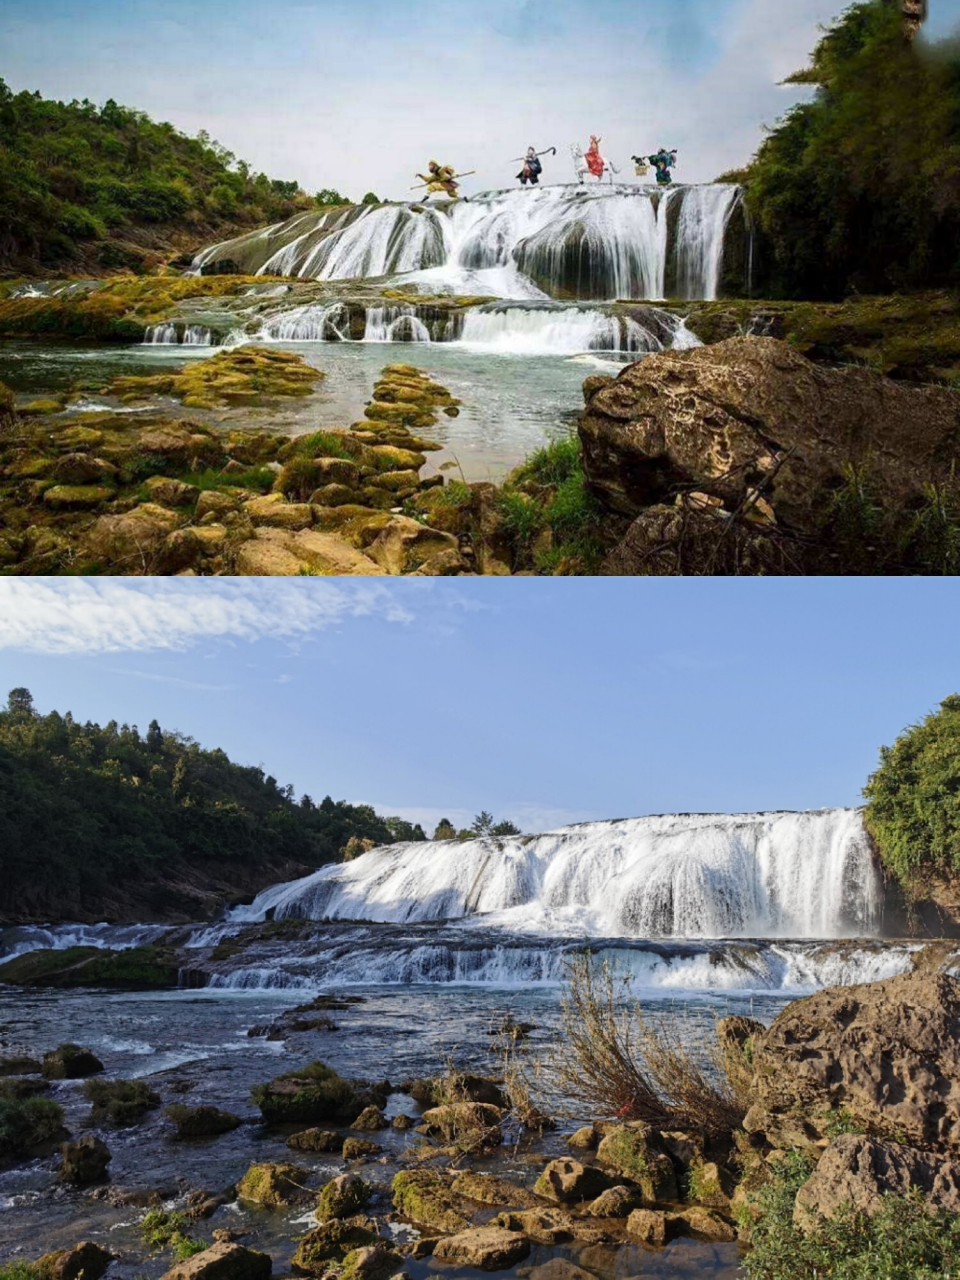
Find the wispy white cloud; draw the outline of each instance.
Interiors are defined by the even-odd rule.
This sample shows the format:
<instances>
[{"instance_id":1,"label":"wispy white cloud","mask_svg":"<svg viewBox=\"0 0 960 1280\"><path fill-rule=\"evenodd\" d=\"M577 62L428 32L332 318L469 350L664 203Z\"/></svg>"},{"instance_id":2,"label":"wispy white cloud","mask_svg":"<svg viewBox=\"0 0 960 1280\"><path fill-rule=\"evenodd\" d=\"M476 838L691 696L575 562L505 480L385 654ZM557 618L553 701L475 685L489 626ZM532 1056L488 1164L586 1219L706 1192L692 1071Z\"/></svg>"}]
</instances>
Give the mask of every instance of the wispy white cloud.
<instances>
[{"instance_id":1,"label":"wispy white cloud","mask_svg":"<svg viewBox=\"0 0 960 1280\"><path fill-rule=\"evenodd\" d=\"M267 637L296 643L346 619L375 615L392 624L411 623L415 614L389 587L376 584L329 582L319 579L291 580L227 579L190 582L170 580L10 579L0 579L0 648L55 654L83 654L178 650L209 639L252 641Z\"/></svg>"}]
</instances>

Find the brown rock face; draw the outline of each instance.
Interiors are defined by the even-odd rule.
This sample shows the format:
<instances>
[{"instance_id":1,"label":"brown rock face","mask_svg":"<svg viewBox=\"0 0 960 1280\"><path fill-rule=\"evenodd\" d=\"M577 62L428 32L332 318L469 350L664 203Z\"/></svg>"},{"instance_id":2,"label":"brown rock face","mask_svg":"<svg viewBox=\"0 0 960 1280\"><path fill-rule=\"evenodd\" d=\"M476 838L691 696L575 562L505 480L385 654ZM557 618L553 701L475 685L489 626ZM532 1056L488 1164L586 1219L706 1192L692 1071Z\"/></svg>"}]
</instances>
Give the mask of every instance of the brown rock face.
<instances>
[{"instance_id":1,"label":"brown rock face","mask_svg":"<svg viewBox=\"0 0 960 1280\"><path fill-rule=\"evenodd\" d=\"M546 1165L534 1188L535 1193L544 1198L560 1203L577 1203L587 1200L593 1200L610 1186L610 1179L601 1171L571 1159L557 1159Z\"/></svg>"},{"instance_id":2,"label":"brown rock face","mask_svg":"<svg viewBox=\"0 0 960 1280\"><path fill-rule=\"evenodd\" d=\"M66 1142L61 1145L61 1163L59 1173L60 1180L78 1186L85 1186L108 1178L107 1167L111 1160L111 1153L104 1142L92 1134L86 1134L75 1142Z\"/></svg>"},{"instance_id":3,"label":"brown rock face","mask_svg":"<svg viewBox=\"0 0 960 1280\"><path fill-rule=\"evenodd\" d=\"M584 470L590 490L610 512L636 519L653 509L670 511L681 494L695 516L719 529L731 513L739 513L752 528L795 536L819 533L833 493L843 486L850 467L856 467L876 500L900 508L923 495L925 485L947 479L960 433L960 395L946 388L906 386L864 369L832 369L815 364L775 339L736 338L707 347L658 353L628 367L615 379L590 378L585 384L586 408L580 423Z\"/></svg>"},{"instance_id":4,"label":"brown rock face","mask_svg":"<svg viewBox=\"0 0 960 1280\"><path fill-rule=\"evenodd\" d=\"M272 1263L268 1255L244 1247L236 1243L222 1242L176 1265L164 1274L161 1280L268 1280L272 1272Z\"/></svg>"},{"instance_id":5,"label":"brown rock face","mask_svg":"<svg viewBox=\"0 0 960 1280\"><path fill-rule=\"evenodd\" d=\"M441 1240L434 1249L434 1257L440 1260L489 1271L499 1271L512 1266L527 1257L530 1251L530 1243L521 1233L510 1231L498 1226L487 1226L469 1230L457 1235Z\"/></svg>"},{"instance_id":6,"label":"brown rock face","mask_svg":"<svg viewBox=\"0 0 960 1280\"><path fill-rule=\"evenodd\" d=\"M800 1189L795 1200L794 1221L804 1230L815 1229L820 1218L832 1218L844 1204L870 1216L880 1210L885 1195L906 1196L913 1187L921 1189L931 1212L941 1208L960 1214L960 1162L893 1143L884 1143L862 1135L844 1135L832 1143L823 1154L811 1178Z\"/></svg>"},{"instance_id":7,"label":"brown rock face","mask_svg":"<svg viewBox=\"0 0 960 1280\"><path fill-rule=\"evenodd\" d=\"M743 1124L777 1146L822 1144L833 1112L845 1109L856 1123L881 1135L895 1133L916 1146L940 1144L960 1151L960 981L942 974L920 972L870 984L826 989L788 1006L754 1043L752 1091L756 1099Z\"/></svg>"},{"instance_id":8,"label":"brown rock face","mask_svg":"<svg viewBox=\"0 0 960 1280\"><path fill-rule=\"evenodd\" d=\"M49 1253L40 1258L36 1264L38 1273L52 1280L100 1280L114 1256L95 1243L85 1240L70 1249Z\"/></svg>"}]
</instances>

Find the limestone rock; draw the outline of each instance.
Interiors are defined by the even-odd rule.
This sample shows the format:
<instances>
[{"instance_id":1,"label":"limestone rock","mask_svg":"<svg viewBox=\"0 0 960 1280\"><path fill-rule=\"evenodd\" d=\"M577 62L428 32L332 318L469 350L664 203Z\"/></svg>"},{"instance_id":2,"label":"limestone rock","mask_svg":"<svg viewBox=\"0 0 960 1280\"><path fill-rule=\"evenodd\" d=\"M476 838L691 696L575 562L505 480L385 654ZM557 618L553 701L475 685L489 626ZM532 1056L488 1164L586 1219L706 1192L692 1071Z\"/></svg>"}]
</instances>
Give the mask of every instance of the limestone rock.
<instances>
[{"instance_id":1,"label":"limestone rock","mask_svg":"<svg viewBox=\"0 0 960 1280\"><path fill-rule=\"evenodd\" d=\"M155 502L162 506L174 508L192 505L197 501L200 495L200 490L195 486L176 479L162 476L154 476L146 479L145 486L149 492L151 501Z\"/></svg>"},{"instance_id":2,"label":"limestone rock","mask_svg":"<svg viewBox=\"0 0 960 1280\"><path fill-rule=\"evenodd\" d=\"M114 496L112 490L101 485L73 485L59 484L46 489L43 494L43 500L45 505L55 510L73 510L93 509L108 501Z\"/></svg>"},{"instance_id":3,"label":"limestone rock","mask_svg":"<svg viewBox=\"0 0 960 1280\"><path fill-rule=\"evenodd\" d=\"M64 1043L56 1049L45 1054L41 1068L44 1078L48 1080L83 1078L104 1071L103 1062L88 1049L71 1043Z\"/></svg>"},{"instance_id":4,"label":"limestone rock","mask_svg":"<svg viewBox=\"0 0 960 1280\"><path fill-rule=\"evenodd\" d=\"M256 526L260 525L291 530L301 530L309 528L312 523L312 511L309 503L287 503L282 494L274 493L249 499L244 505L243 512Z\"/></svg>"},{"instance_id":5,"label":"limestone rock","mask_svg":"<svg viewBox=\"0 0 960 1280\"><path fill-rule=\"evenodd\" d=\"M773 1146L825 1145L833 1113L845 1109L857 1123L877 1134L895 1134L918 1146L940 1145L960 1151L960 980L941 973L913 972L875 983L825 989L788 1006L754 1043L752 1092L756 1099L743 1124L748 1132L763 1134Z\"/></svg>"},{"instance_id":6,"label":"limestone rock","mask_svg":"<svg viewBox=\"0 0 960 1280\"><path fill-rule=\"evenodd\" d=\"M237 1189L238 1197L271 1209L276 1209L295 1202L303 1196L303 1171L294 1165L286 1163L262 1163L251 1165L238 1184Z\"/></svg>"},{"instance_id":7,"label":"limestone rock","mask_svg":"<svg viewBox=\"0 0 960 1280\"><path fill-rule=\"evenodd\" d=\"M960 421L960 395L943 387L910 387L861 368L833 369L814 364L782 342L766 338L736 338L707 347L660 352L626 368L615 380L589 379L586 410L579 425L587 487L609 510L633 517L652 505L672 502L677 491L694 490L722 498L728 510L742 503L749 489L761 488L780 526L799 532L813 532L818 515L850 465L865 467L877 500L901 507L922 494L926 485L948 480Z\"/></svg>"},{"instance_id":8,"label":"limestone rock","mask_svg":"<svg viewBox=\"0 0 960 1280\"><path fill-rule=\"evenodd\" d=\"M377 1131L390 1126L379 1107L369 1106L362 1111L349 1127L357 1131Z\"/></svg>"},{"instance_id":9,"label":"limestone rock","mask_svg":"<svg viewBox=\"0 0 960 1280\"><path fill-rule=\"evenodd\" d=\"M530 1243L521 1233L509 1231L499 1226L487 1226L469 1230L439 1241L434 1250L434 1257L440 1260L487 1271L499 1271L513 1266L527 1257L530 1251Z\"/></svg>"},{"instance_id":10,"label":"limestone rock","mask_svg":"<svg viewBox=\"0 0 960 1280\"><path fill-rule=\"evenodd\" d=\"M350 1137L344 1140L342 1146L342 1156L344 1160L352 1160L379 1153L382 1149L381 1145L369 1140Z\"/></svg>"},{"instance_id":11,"label":"limestone rock","mask_svg":"<svg viewBox=\"0 0 960 1280\"><path fill-rule=\"evenodd\" d=\"M826 1149L809 1180L797 1192L793 1221L804 1230L814 1229L820 1218L832 1218L845 1205L870 1216L880 1209L885 1195L906 1196L914 1186L922 1191L932 1212L942 1208L954 1214L960 1213L960 1161L893 1143L884 1143L863 1135L842 1135Z\"/></svg>"},{"instance_id":12,"label":"limestone rock","mask_svg":"<svg viewBox=\"0 0 960 1280\"><path fill-rule=\"evenodd\" d=\"M128 512L118 515L105 515L98 518L88 533L85 542L85 551L88 557L112 569L132 573L148 572L155 567L167 537L179 525L179 516L155 503L145 503Z\"/></svg>"},{"instance_id":13,"label":"limestone rock","mask_svg":"<svg viewBox=\"0 0 960 1280\"><path fill-rule=\"evenodd\" d=\"M529 1280L595 1280L592 1274L566 1259L557 1257L530 1269L529 1274Z\"/></svg>"},{"instance_id":14,"label":"limestone rock","mask_svg":"<svg viewBox=\"0 0 960 1280\"><path fill-rule=\"evenodd\" d=\"M75 1142L66 1142L61 1145L61 1164L59 1172L59 1180L79 1186L84 1186L103 1180L107 1175L107 1167L112 1158L109 1149L105 1143L94 1135L86 1134Z\"/></svg>"},{"instance_id":15,"label":"limestone rock","mask_svg":"<svg viewBox=\"0 0 960 1280\"><path fill-rule=\"evenodd\" d=\"M561 1210L547 1208L501 1213L494 1220L494 1224L513 1231L519 1231L537 1244L555 1244L571 1240L576 1236L577 1225L572 1216Z\"/></svg>"},{"instance_id":16,"label":"limestone rock","mask_svg":"<svg viewBox=\"0 0 960 1280\"><path fill-rule=\"evenodd\" d=\"M423 1113L422 1121L429 1132L443 1137L449 1141L464 1137L481 1137L498 1146L501 1139L500 1123L502 1118L502 1109L491 1104L474 1102L461 1102L432 1108Z\"/></svg>"},{"instance_id":17,"label":"limestone rock","mask_svg":"<svg viewBox=\"0 0 960 1280\"><path fill-rule=\"evenodd\" d=\"M642 1206L643 1197L638 1189L620 1185L606 1189L587 1207L586 1212L593 1217L627 1218L633 1210Z\"/></svg>"},{"instance_id":18,"label":"limestone rock","mask_svg":"<svg viewBox=\"0 0 960 1280\"><path fill-rule=\"evenodd\" d=\"M67 485L90 485L110 483L117 474L117 468L106 460L87 453L78 452L64 454L56 460L49 476L58 484Z\"/></svg>"},{"instance_id":19,"label":"limestone rock","mask_svg":"<svg viewBox=\"0 0 960 1280\"><path fill-rule=\"evenodd\" d=\"M84 1241L71 1248L47 1253L37 1260L36 1266L37 1274L47 1280L100 1280L114 1256L94 1242Z\"/></svg>"},{"instance_id":20,"label":"limestone rock","mask_svg":"<svg viewBox=\"0 0 960 1280\"><path fill-rule=\"evenodd\" d=\"M657 1246L665 1245L667 1238L667 1216L663 1211L640 1208L633 1211L629 1216L627 1224L628 1235L644 1243Z\"/></svg>"},{"instance_id":21,"label":"limestone rock","mask_svg":"<svg viewBox=\"0 0 960 1280\"><path fill-rule=\"evenodd\" d=\"M525 1208L535 1206L536 1198L525 1188L496 1175L466 1171L456 1177L452 1187L454 1193L485 1204L507 1207Z\"/></svg>"},{"instance_id":22,"label":"limestone rock","mask_svg":"<svg viewBox=\"0 0 960 1280\"><path fill-rule=\"evenodd\" d=\"M375 1230L375 1223L362 1217L356 1217L345 1221L331 1220L309 1232L301 1239L291 1261L296 1270L311 1275L323 1276L329 1269L331 1262L341 1261L353 1251L378 1244L380 1239Z\"/></svg>"},{"instance_id":23,"label":"limestone rock","mask_svg":"<svg viewBox=\"0 0 960 1280\"><path fill-rule=\"evenodd\" d=\"M578 1203L594 1199L609 1187L610 1179L599 1170L582 1164L572 1159L557 1159L546 1165L534 1187L536 1194L544 1198L560 1203Z\"/></svg>"},{"instance_id":24,"label":"limestone rock","mask_svg":"<svg viewBox=\"0 0 960 1280\"><path fill-rule=\"evenodd\" d=\"M239 506L238 500L230 495L217 490L205 490L200 492L196 503L195 518L199 521L211 514L219 520L229 513L238 510Z\"/></svg>"},{"instance_id":25,"label":"limestone rock","mask_svg":"<svg viewBox=\"0 0 960 1280\"><path fill-rule=\"evenodd\" d=\"M207 1249L177 1264L165 1273L161 1280L268 1280L272 1272L272 1262L268 1255L231 1242L220 1242Z\"/></svg>"},{"instance_id":26,"label":"limestone rock","mask_svg":"<svg viewBox=\"0 0 960 1280\"><path fill-rule=\"evenodd\" d=\"M359 1213L368 1203L371 1193L370 1186L354 1174L344 1174L333 1179L322 1188L318 1200L316 1214L318 1221L322 1222L337 1218L347 1218Z\"/></svg>"},{"instance_id":27,"label":"limestone rock","mask_svg":"<svg viewBox=\"0 0 960 1280\"><path fill-rule=\"evenodd\" d=\"M454 536L431 529L406 516L394 516L385 526L369 547L367 553L385 572L394 575L411 572L420 568L438 554L444 552L451 552L459 559L459 544Z\"/></svg>"},{"instance_id":28,"label":"limestone rock","mask_svg":"<svg viewBox=\"0 0 960 1280\"><path fill-rule=\"evenodd\" d=\"M311 1128L291 1135L287 1140L286 1145L295 1150L314 1152L331 1153L342 1151L344 1139L338 1132L317 1128Z\"/></svg>"},{"instance_id":29,"label":"limestone rock","mask_svg":"<svg viewBox=\"0 0 960 1280\"><path fill-rule=\"evenodd\" d=\"M600 1135L594 1125L592 1125L583 1127L577 1130L567 1138L568 1146L580 1150L596 1150L600 1140Z\"/></svg>"},{"instance_id":30,"label":"limestone rock","mask_svg":"<svg viewBox=\"0 0 960 1280\"><path fill-rule=\"evenodd\" d=\"M404 1258L384 1243L374 1245L369 1245L352 1251L345 1256L339 1280L386 1280L402 1271L404 1266Z\"/></svg>"},{"instance_id":31,"label":"limestone rock","mask_svg":"<svg viewBox=\"0 0 960 1280\"><path fill-rule=\"evenodd\" d=\"M229 1112L208 1104L202 1104L192 1107L181 1105L174 1105L167 1108L164 1114L175 1123L178 1138L188 1138L216 1136L233 1130L240 1126L241 1122L240 1118Z\"/></svg>"},{"instance_id":32,"label":"limestone rock","mask_svg":"<svg viewBox=\"0 0 960 1280\"><path fill-rule=\"evenodd\" d=\"M392 1185L394 1205L398 1213L420 1225L437 1231L455 1233L463 1231L469 1224L469 1213L458 1196L452 1194L449 1183L431 1170L412 1170L399 1172L394 1178Z\"/></svg>"},{"instance_id":33,"label":"limestone rock","mask_svg":"<svg viewBox=\"0 0 960 1280\"><path fill-rule=\"evenodd\" d=\"M654 1202L679 1199L673 1160L663 1151L659 1134L649 1126L639 1123L616 1126L604 1138L597 1149L597 1160L639 1184L646 1202Z\"/></svg>"}]
</instances>

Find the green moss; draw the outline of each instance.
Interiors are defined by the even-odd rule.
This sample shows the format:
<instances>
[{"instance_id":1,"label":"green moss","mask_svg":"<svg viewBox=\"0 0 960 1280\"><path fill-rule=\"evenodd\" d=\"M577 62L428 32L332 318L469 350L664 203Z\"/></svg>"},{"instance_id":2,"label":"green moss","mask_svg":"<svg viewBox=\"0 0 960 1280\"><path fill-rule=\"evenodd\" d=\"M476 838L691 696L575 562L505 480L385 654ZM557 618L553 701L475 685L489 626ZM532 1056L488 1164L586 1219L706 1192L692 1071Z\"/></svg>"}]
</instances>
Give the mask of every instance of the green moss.
<instances>
[{"instance_id":1,"label":"green moss","mask_svg":"<svg viewBox=\"0 0 960 1280\"><path fill-rule=\"evenodd\" d=\"M447 1233L455 1233L464 1229L470 1221L451 1194L446 1183L439 1175L426 1170L400 1171L394 1178L392 1185L394 1207L399 1213L417 1223Z\"/></svg>"},{"instance_id":2,"label":"green moss","mask_svg":"<svg viewBox=\"0 0 960 1280\"><path fill-rule=\"evenodd\" d=\"M321 1062L314 1062L265 1084L255 1086L251 1093L252 1100L259 1108L265 1120L271 1123L291 1122L308 1124L340 1116L357 1105L355 1092L351 1084Z\"/></svg>"},{"instance_id":3,"label":"green moss","mask_svg":"<svg viewBox=\"0 0 960 1280\"><path fill-rule=\"evenodd\" d=\"M177 967L168 953L156 947L142 947L113 952L91 947L74 947L61 950L45 950L28 953L0 966L0 982L32 986L80 987L85 986L127 987L133 989L166 988L177 985Z\"/></svg>"},{"instance_id":4,"label":"green moss","mask_svg":"<svg viewBox=\"0 0 960 1280\"><path fill-rule=\"evenodd\" d=\"M179 372L156 375L131 375L114 379L109 390L126 402L134 402L154 396L175 396L191 408L213 408L234 404L258 404L267 398L307 396L324 376L322 372L309 366L301 356L286 351L245 346L219 352L213 356L187 365Z\"/></svg>"},{"instance_id":5,"label":"green moss","mask_svg":"<svg viewBox=\"0 0 960 1280\"><path fill-rule=\"evenodd\" d=\"M140 1233L145 1244L157 1251L170 1249L178 1260L184 1260L201 1252L208 1247L206 1243L187 1234L188 1220L185 1215L177 1212L161 1210L151 1210L144 1217L140 1225Z\"/></svg>"},{"instance_id":6,"label":"green moss","mask_svg":"<svg viewBox=\"0 0 960 1280\"><path fill-rule=\"evenodd\" d=\"M286 1163L263 1163L251 1165L238 1184L237 1191L239 1198L273 1209L283 1207L300 1196L302 1189L300 1182L303 1173L296 1166Z\"/></svg>"},{"instance_id":7,"label":"green moss","mask_svg":"<svg viewBox=\"0 0 960 1280\"><path fill-rule=\"evenodd\" d=\"M139 1122L149 1110L159 1106L160 1098L143 1080L101 1079L89 1079L83 1086L84 1096L92 1103L91 1120L95 1125L108 1124L120 1127L130 1126Z\"/></svg>"},{"instance_id":8,"label":"green moss","mask_svg":"<svg viewBox=\"0 0 960 1280\"><path fill-rule=\"evenodd\" d=\"M293 1267L308 1274L321 1275L330 1270L330 1262L342 1261L353 1250L378 1243L380 1236L356 1223L347 1223L337 1220L331 1220L312 1231L302 1238L292 1258Z\"/></svg>"},{"instance_id":9,"label":"green moss","mask_svg":"<svg viewBox=\"0 0 960 1280\"><path fill-rule=\"evenodd\" d=\"M337 1180L329 1181L321 1190L317 1203L316 1214L318 1221L323 1222L332 1219L341 1219L355 1215L365 1208L371 1198L371 1187L358 1178L350 1180L345 1186L337 1186Z\"/></svg>"}]
</instances>

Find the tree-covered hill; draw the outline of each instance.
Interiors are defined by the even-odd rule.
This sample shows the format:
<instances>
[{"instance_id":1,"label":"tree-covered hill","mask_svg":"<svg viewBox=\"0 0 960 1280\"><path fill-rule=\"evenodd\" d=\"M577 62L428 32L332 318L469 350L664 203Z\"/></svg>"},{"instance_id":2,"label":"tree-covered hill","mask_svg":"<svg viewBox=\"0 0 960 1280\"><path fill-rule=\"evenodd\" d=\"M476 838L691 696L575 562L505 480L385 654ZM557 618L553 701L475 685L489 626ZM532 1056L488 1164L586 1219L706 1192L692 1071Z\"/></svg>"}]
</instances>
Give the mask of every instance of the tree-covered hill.
<instances>
[{"instance_id":1,"label":"tree-covered hill","mask_svg":"<svg viewBox=\"0 0 960 1280\"><path fill-rule=\"evenodd\" d=\"M145 114L108 101L101 108L89 101L62 103L27 91L16 94L0 79L0 269L27 271L38 268L81 269L154 266L172 251L192 251L219 230L226 232L280 220L313 203L294 181L273 180L253 170L203 134L191 139L167 123L154 122Z\"/></svg>"},{"instance_id":2,"label":"tree-covered hill","mask_svg":"<svg viewBox=\"0 0 960 1280\"><path fill-rule=\"evenodd\" d=\"M300 797L258 768L236 764L220 749L209 750L153 721L143 736L135 726L76 722L70 714L37 714L28 690L16 689L0 715L0 921L177 920L210 917L228 898L252 894L276 881L300 875L341 857L350 840L390 843L398 839L424 839L422 830L396 818L382 818L369 806Z\"/></svg>"},{"instance_id":3,"label":"tree-covered hill","mask_svg":"<svg viewBox=\"0 0 960 1280\"><path fill-rule=\"evenodd\" d=\"M820 298L960 285L960 40L935 43L905 38L901 0L864 0L849 7L824 34L808 67L790 80L817 87L813 100L795 107L771 129L750 167L736 176L747 185L747 203L758 230L759 276L755 286L764 296Z\"/></svg>"}]
</instances>

